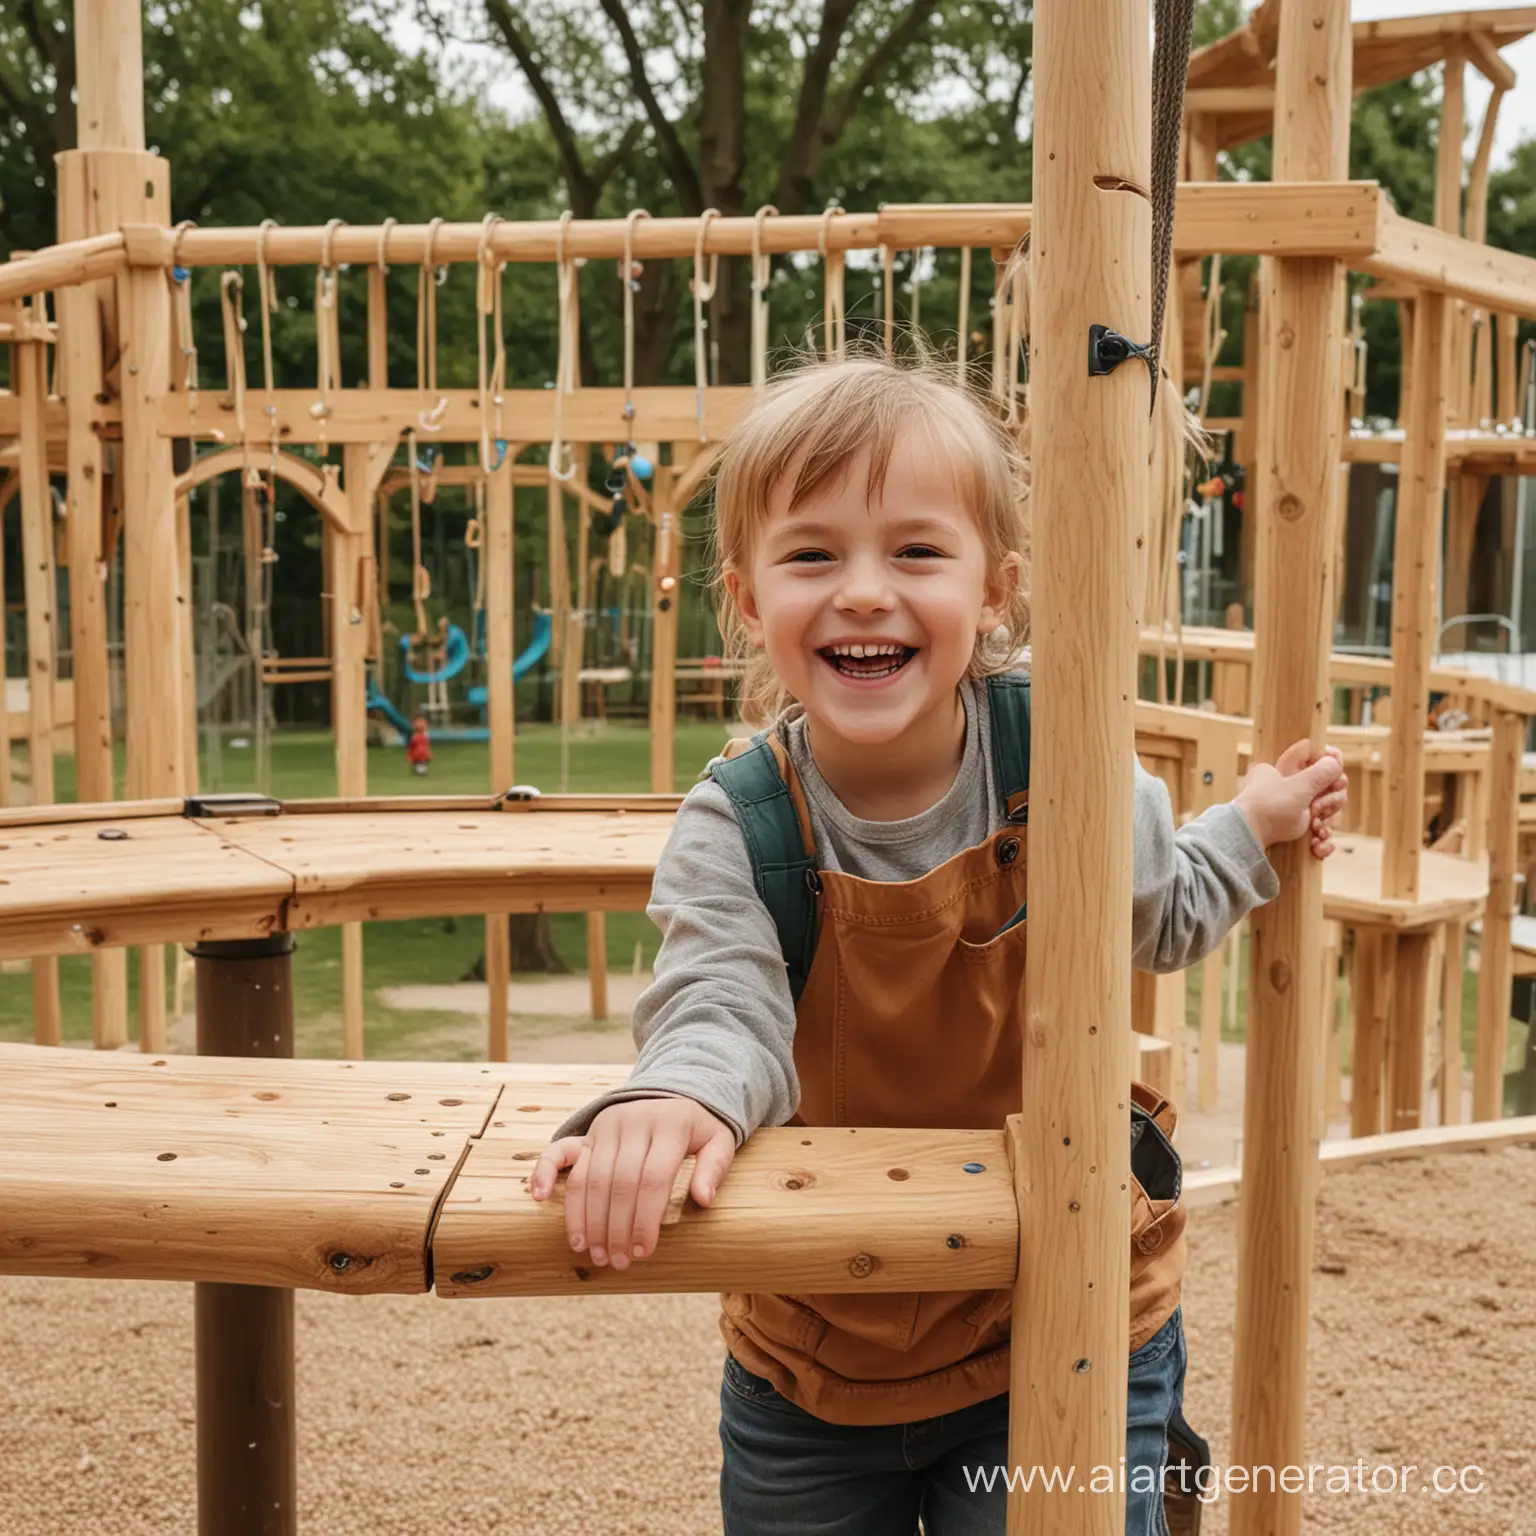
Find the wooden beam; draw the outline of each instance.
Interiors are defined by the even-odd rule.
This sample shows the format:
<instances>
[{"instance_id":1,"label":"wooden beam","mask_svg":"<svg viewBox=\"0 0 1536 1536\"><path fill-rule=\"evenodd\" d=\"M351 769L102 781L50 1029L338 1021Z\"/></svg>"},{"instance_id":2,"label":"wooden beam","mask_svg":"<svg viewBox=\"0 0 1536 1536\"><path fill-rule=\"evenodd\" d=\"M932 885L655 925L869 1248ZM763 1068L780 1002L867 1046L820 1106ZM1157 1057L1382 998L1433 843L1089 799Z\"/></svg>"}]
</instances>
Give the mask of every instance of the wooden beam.
<instances>
[{"instance_id":1,"label":"wooden beam","mask_svg":"<svg viewBox=\"0 0 1536 1536\"><path fill-rule=\"evenodd\" d=\"M1522 716L1499 710L1493 718L1494 740L1489 826L1490 884L1488 904L1482 925L1473 1087L1473 1119L1479 1121L1497 1120L1503 1115L1503 1084L1510 1015L1512 971L1512 923L1517 907L1519 779L1527 722Z\"/></svg>"},{"instance_id":2,"label":"wooden beam","mask_svg":"<svg viewBox=\"0 0 1536 1536\"><path fill-rule=\"evenodd\" d=\"M1015 1313L1032 1321L1015 1339L1011 1359L1009 1461L1021 1464L1117 1463L1124 1450L1130 1204L1123 1083L1129 1075L1131 823L1135 687L1136 543L1143 526L1149 450L1146 377L1132 368L1093 378L1086 367L1085 340L1096 322L1138 339L1149 333L1150 171L1147 6L1111 0L1049 0L1035 14L1035 191L1031 356L1034 463L1035 723L1034 796L1057 811L1031 828L1031 886L1036 898L1027 967L1023 1114L1010 1136L1021 1225ZM1124 1497L1035 1490L1010 1494L1010 1529L1020 1536L1113 1536L1124 1529Z\"/></svg>"},{"instance_id":3,"label":"wooden beam","mask_svg":"<svg viewBox=\"0 0 1536 1536\"><path fill-rule=\"evenodd\" d=\"M1244 1175L1254 1196L1243 1204L1239 1243L1239 1288L1233 1375L1233 1463L1282 1466L1304 1461L1308 1310L1314 1239L1316 1162L1322 1080L1321 996L1323 871L1302 840L1271 849L1281 894L1252 917L1249 1050L1244 1109ZM1344 266L1339 260L1269 260L1264 270L1266 353L1272 370L1259 418L1260 501L1256 598L1255 756L1271 763L1290 743L1304 737L1320 750L1329 716L1328 659L1334 612L1332 581L1343 412ZM1348 0L1287 0L1279 19L1274 174L1289 181L1326 181L1346 173L1348 155L1352 58ZM1233 1536L1299 1530L1300 1495L1272 1486L1233 1498Z\"/></svg>"},{"instance_id":4,"label":"wooden beam","mask_svg":"<svg viewBox=\"0 0 1536 1536\"><path fill-rule=\"evenodd\" d=\"M1400 479L1393 559L1392 639L1394 708L1388 757L1383 896L1408 899L1417 898L1424 801L1424 733L1427 728L1428 680L1436 639L1435 605L1445 483L1444 460L1451 313L1445 297L1426 292L1418 299L1411 361L1412 417L1407 426L1408 462Z\"/></svg>"},{"instance_id":5,"label":"wooden beam","mask_svg":"<svg viewBox=\"0 0 1536 1536\"><path fill-rule=\"evenodd\" d=\"M1230 87L1192 87L1185 92L1184 107L1186 114L1214 116L1233 113L1253 113L1272 112L1275 104L1275 91L1272 85L1251 85Z\"/></svg>"},{"instance_id":6,"label":"wooden beam","mask_svg":"<svg viewBox=\"0 0 1536 1536\"><path fill-rule=\"evenodd\" d=\"M510 452L486 485L485 522L480 559L485 562L487 716L489 729L490 790L502 794L515 783L514 634L514 524L513 468ZM510 1059L509 1030L510 937L507 914L494 909L486 915L486 971L489 1027L488 1058L494 1062Z\"/></svg>"},{"instance_id":7,"label":"wooden beam","mask_svg":"<svg viewBox=\"0 0 1536 1536\"><path fill-rule=\"evenodd\" d=\"M20 467L20 498L29 709L29 799L37 807L56 800L54 765L54 732L57 582L54 559L53 503L47 463L44 409L47 393L46 345L39 339L14 346L16 381L23 412ZM31 961L34 1037L39 1045L60 1045L62 1040L58 965L52 956L36 956Z\"/></svg>"},{"instance_id":8,"label":"wooden beam","mask_svg":"<svg viewBox=\"0 0 1536 1536\"><path fill-rule=\"evenodd\" d=\"M123 234L116 232L53 246L0 267L0 303L64 287L115 276L127 266Z\"/></svg>"},{"instance_id":9,"label":"wooden beam","mask_svg":"<svg viewBox=\"0 0 1536 1536\"><path fill-rule=\"evenodd\" d=\"M264 447L259 458L235 446L199 456L188 471L176 478L175 485L176 496L185 496L194 488L225 474L240 474L248 467L259 462L261 468L295 489L338 530L344 532L353 526L357 513L337 479L338 467L332 463L321 466L281 450L274 454ZM167 399L185 400L185 396L177 395ZM329 441L336 441L335 434L327 433Z\"/></svg>"},{"instance_id":10,"label":"wooden beam","mask_svg":"<svg viewBox=\"0 0 1536 1536\"><path fill-rule=\"evenodd\" d=\"M1413 287L1443 292L1500 313L1536 320L1536 259L1473 242L1410 220L1382 206L1375 254L1362 259L1357 270L1376 276L1401 281Z\"/></svg>"}]
</instances>

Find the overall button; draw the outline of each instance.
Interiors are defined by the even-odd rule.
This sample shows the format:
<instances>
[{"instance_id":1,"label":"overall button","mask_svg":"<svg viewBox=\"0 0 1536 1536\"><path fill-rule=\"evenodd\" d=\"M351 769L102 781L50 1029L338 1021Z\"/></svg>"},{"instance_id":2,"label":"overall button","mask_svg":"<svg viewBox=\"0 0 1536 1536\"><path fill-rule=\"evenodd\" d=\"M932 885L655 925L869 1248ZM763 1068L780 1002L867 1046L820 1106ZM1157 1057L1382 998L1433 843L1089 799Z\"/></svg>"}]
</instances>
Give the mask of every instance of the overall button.
<instances>
[{"instance_id":1,"label":"overall button","mask_svg":"<svg viewBox=\"0 0 1536 1536\"><path fill-rule=\"evenodd\" d=\"M1007 867L1017 860L1020 850L1020 840L1016 837L1010 836L1002 840L998 845L996 851L996 859L1000 866Z\"/></svg>"}]
</instances>

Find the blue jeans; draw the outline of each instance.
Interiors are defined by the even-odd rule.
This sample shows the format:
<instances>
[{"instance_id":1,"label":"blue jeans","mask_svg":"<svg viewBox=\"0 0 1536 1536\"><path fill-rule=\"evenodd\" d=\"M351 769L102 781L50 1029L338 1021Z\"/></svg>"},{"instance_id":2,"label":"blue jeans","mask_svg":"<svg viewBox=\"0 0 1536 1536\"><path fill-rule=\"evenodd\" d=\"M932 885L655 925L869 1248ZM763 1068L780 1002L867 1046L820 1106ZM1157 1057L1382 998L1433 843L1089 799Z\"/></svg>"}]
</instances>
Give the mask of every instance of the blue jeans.
<instances>
[{"instance_id":1,"label":"blue jeans","mask_svg":"<svg viewBox=\"0 0 1536 1536\"><path fill-rule=\"evenodd\" d=\"M923 1536L1004 1536L1007 1491L1000 1471L1008 1466L1008 1394L1002 1394L955 1413L895 1426L840 1426L826 1423L788 1401L768 1382L726 1356L721 1395L721 1499L724 1536L917 1536L920 1518ZM1182 1399L1186 1358L1181 1312L1176 1311L1160 1331L1130 1358L1125 1482L1127 1536L1167 1536L1160 1492L1169 1424ZM990 1488L976 1478L998 1468Z\"/></svg>"}]
</instances>

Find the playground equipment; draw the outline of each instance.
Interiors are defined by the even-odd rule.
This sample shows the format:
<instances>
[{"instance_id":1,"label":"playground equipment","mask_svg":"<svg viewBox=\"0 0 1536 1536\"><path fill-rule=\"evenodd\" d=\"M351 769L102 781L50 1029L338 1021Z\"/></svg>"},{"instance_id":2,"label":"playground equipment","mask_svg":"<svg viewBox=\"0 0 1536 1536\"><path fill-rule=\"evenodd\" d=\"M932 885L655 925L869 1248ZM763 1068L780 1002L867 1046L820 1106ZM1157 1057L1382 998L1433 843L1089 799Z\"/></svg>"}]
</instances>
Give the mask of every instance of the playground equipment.
<instances>
[{"instance_id":1,"label":"playground equipment","mask_svg":"<svg viewBox=\"0 0 1536 1536\"><path fill-rule=\"evenodd\" d=\"M846 252L983 249L1003 273L1027 231L1033 240L1037 799L1032 855L1031 1011L1042 1022L1027 1044L1024 1110L978 1157L993 1175L942 1219L918 1218L886 1186L896 1162L927 1168L910 1133L817 1132L830 1190L801 1270L764 1262L749 1283L1018 1286L1017 1312L1039 1321L1017 1344L1011 1461L1113 1465L1121 1448L1127 1222L1123 1086L1132 1068L1126 915L1146 386L1133 359L1090 376L1085 357L1093 326L1142 346L1153 339L1144 9L1106 0L1037 7L1037 206L888 206L875 213L286 229L171 230L166 161L145 153L132 0L99 0L79 29L80 151L61 157L60 235L66 243L0 269L0 302L58 291L56 324L35 301L6 321L19 354L18 389L0 398L0 435L19 440L21 505L30 550L48 529L49 434L70 474L77 762L98 803L111 799L104 614L90 591L102 552L103 442L116 438L124 522L129 795L162 815L98 805L42 812L32 836L50 874L0 891L8 953L34 956L41 1042L58 1040L48 958L71 948L96 956L98 1044L122 1042L119 943L201 945L205 1049L248 1051L288 964L280 934L327 921L343 926L344 1054L362 1056L360 919L431 908L489 912L490 1056L506 1057L504 913L525 903L587 911L643 898L644 858L593 857L589 831L571 842L501 805L447 812L469 850L431 840L433 879L397 859L405 820L362 799L376 496L404 436L478 444L483 479L488 732L493 786L513 782L511 493L521 474L582 505L582 536L631 523L631 501L652 526L652 783L671 788L680 514L709 462L705 451L751 403L753 388L581 387L568 325L555 390L511 390L484 351L476 390L438 389L429 335L418 389L391 389L384 368L384 297L389 264L476 263L483 326L494 324L499 266L693 258L697 298L715 258L752 259L756 305L767 302L761 262L796 252L823 264L823 347L843 346ZM1250 526L1257 543L1252 750L1320 738L1326 719L1343 400L1346 265L1412 291L1414 382L1401 451L1405 475L1383 841L1359 847L1360 899L1417 936L1434 897L1436 856L1423 852L1424 714L1434 625L1425 621L1457 307L1536 318L1536 262L1398 215L1376 186L1344 181L1352 37L1343 0L1271 2L1241 47L1274 63L1275 184L1219 183L1192 173L1171 235L1187 283L1190 263L1215 250L1268 257L1253 366ZM333 581L331 645L338 788L352 815L309 847L284 845L312 806L246 822L231 807L197 806L177 506L191 488L227 468L293 484L322 518ZM1283 896L1255 919L1237 1362L1235 1465L1300 1465L1329 889L1321 871L1282 858ZM179 299L172 267L256 265L264 324L275 265L313 265L326 309L339 267L367 275L369 384L347 387L338 376L331 310L312 388L188 389L170 343ZM216 1287L199 1300L206 1388L234 1386L216 1351L242 1340L252 1369L292 1370L281 1290L266 1298L217 1289L195 1189L159 1229L192 1240L175 1263ZM810 1204L752 1183L754 1167L769 1171L783 1138L760 1143L768 1163L742 1160L742 1208L679 1214L689 1283L715 1289ZM433 1239L434 1274L471 1290L590 1288L561 1247L555 1211L519 1215L532 1247L458 1246L454 1219ZM338 1227L321 1248L330 1282L425 1284L422 1229L376 1243L363 1225ZM585 445L634 446L652 461L650 485L624 480L625 524L592 529L576 464ZM1020 1529L1106 1536L1120 1527L1114 1500L1018 1492ZM1017 375L1023 277L999 284L993 387L1006 411L1024 403ZM74 1163L81 1196L63 1246L97 1253L125 1207ZM245 1488L292 1511L290 1436L281 1423L246 1460ZM580 685L576 609L551 561L551 649L561 646L563 700ZM1281 1487L1242 1496L1234 1530L1295 1528L1296 1494ZM83 1122L64 1114L52 1087L38 1092L40 1152L76 1144ZM1 1170L7 1232L58 1184ZM349 1157L308 1116L293 1143L330 1177ZM146 967L141 1045L158 1060L165 1013L155 964ZM215 1529L238 1486L226 1460L205 1466L205 1499ZM1497 739L1492 772L1526 711L1513 696L1488 694ZM1195 98L1191 157L1209 157L1222 103ZM1494 922L1513 902L1513 865L1496 852L1486 894ZM458 1196L437 1176L367 1162L367 1177ZM269 1238L289 1208L263 1184L245 1186ZM101 374L104 305L120 345L119 396ZM51 660L50 604L29 600L34 656ZM1486 63L1487 18L1441 34ZM66 358L67 394L57 406L46 394L46 348ZM1479 434L1476 452L1520 463L1517 434ZM612 838L646 836L640 805L613 809ZM675 1288L679 1271L640 1267L608 1287L660 1283ZM227 1403L204 1418L232 1445L244 1423ZM559 1106L555 1074L508 1079L539 1087L538 1112ZM178 476L170 443L215 445ZM35 776L52 689L34 699ZM966 1148L937 1132L929 1144L946 1167ZM331 1066L313 1101L329 1104L347 1068ZM548 465L518 465L525 447L551 445ZM74 846L73 885L60 883L61 853Z\"/></svg>"}]
</instances>

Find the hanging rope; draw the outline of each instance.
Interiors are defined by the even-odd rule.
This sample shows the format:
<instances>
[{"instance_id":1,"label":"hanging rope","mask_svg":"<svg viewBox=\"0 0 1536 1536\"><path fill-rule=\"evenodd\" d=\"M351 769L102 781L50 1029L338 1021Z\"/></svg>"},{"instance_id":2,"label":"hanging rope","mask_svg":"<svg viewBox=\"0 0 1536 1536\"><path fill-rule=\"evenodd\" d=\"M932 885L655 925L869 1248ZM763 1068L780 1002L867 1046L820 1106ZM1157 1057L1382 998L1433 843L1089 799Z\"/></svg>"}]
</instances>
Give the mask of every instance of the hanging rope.
<instances>
[{"instance_id":1,"label":"hanging rope","mask_svg":"<svg viewBox=\"0 0 1536 1536\"><path fill-rule=\"evenodd\" d=\"M549 451L549 471L554 478L563 483L571 482L576 472L576 463L571 447L564 439L563 417L565 397L574 390L575 364L579 354L579 293L574 262L565 254L566 233L573 217L569 209L561 214L556 239L557 306L557 348L553 431Z\"/></svg>"},{"instance_id":2,"label":"hanging rope","mask_svg":"<svg viewBox=\"0 0 1536 1536\"><path fill-rule=\"evenodd\" d=\"M1172 255L1173 229L1182 137L1184 92L1192 40L1195 0L1155 0L1152 96L1153 122L1151 176L1152 216L1152 330L1148 345L1151 376L1149 415L1156 410L1168 281Z\"/></svg>"},{"instance_id":3,"label":"hanging rope","mask_svg":"<svg viewBox=\"0 0 1536 1536\"><path fill-rule=\"evenodd\" d=\"M443 219L438 216L430 221L418 276L417 333L417 384L423 405L417 417L420 431L439 432L448 404L446 397L440 397L429 410L426 404L427 397L437 394L437 328L436 295L438 286L446 277L446 268L439 268L435 261L435 244Z\"/></svg>"},{"instance_id":4,"label":"hanging rope","mask_svg":"<svg viewBox=\"0 0 1536 1536\"><path fill-rule=\"evenodd\" d=\"M413 430L408 433L408 449L410 473L412 553L413 571L412 594L416 623L413 645L424 645L428 638L428 626L425 604L432 592L431 577L422 559L421 475L416 434Z\"/></svg>"},{"instance_id":5,"label":"hanging rope","mask_svg":"<svg viewBox=\"0 0 1536 1536\"><path fill-rule=\"evenodd\" d=\"M266 245L269 231L276 226L274 219L262 220L258 230L257 247L258 303L261 319L263 386L267 398L264 410L268 423L270 462L275 467L280 438L278 414L275 399L271 316L278 309L275 285L266 255Z\"/></svg>"},{"instance_id":6,"label":"hanging rope","mask_svg":"<svg viewBox=\"0 0 1536 1536\"><path fill-rule=\"evenodd\" d=\"M697 433L700 444L708 441L705 423L705 393L708 381L705 306L713 300L717 288L719 256L713 253L708 260L708 278L704 278L707 233L710 222L718 216L718 210L711 208L704 211L700 218L695 245L693 274L690 284L693 300Z\"/></svg>"},{"instance_id":7,"label":"hanging rope","mask_svg":"<svg viewBox=\"0 0 1536 1536\"><path fill-rule=\"evenodd\" d=\"M823 317L824 353L827 358L842 361L846 355L845 340L845 257L842 251L829 251L827 242L831 220L845 211L835 204L824 210L818 236L818 249L824 266L824 308Z\"/></svg>"},{"instance_id":8,"label":"hanging rope","mask_svg":"<svg viewBox=\"0 0 1536 1536\"><path fill-rule=\"evenodd\" d=\"M956 382L963 387L966 382L969 314L972 267L972 250L967 246L960 249L959 304L957 340L957 361Z\"/></svg>"},{"instance_id":9,"label":"hanging rope","mask_svg":"<svg viewBox=\"0 0 1536 1536\"><path fill-rule=\"evenodd\" d=\"M623 345L623 364L625 401L623 411L627 435L632 436L634 409L633 403L634 339L635 332L633 306L634 295L639 281L633 256L633 241L635 224L639 220L650 216L645 210L636 209L630 212L625 223L622 284L624 332Z\"/></svg>"},{"instance_id":10,"label":"hanging rope","mask_svg":"<svg viewBox=\"0 0 1536 1536\"><path fill-rule=\"evenodd\" d=\"M390 270L387 258L387 246L390 233L397 224L397 220L392 217L386 217L382 224L379 232L375 264L381 274L387 276Z\"/></svg>"},{"instance_id":11,"label":"hanging rope","mask_svg":"<svg viewBox=\"0 0 1536 1536\"><path fill-rule=\"evenodd\" d=\"M183 361L183 389L187 396L189 420L195 427L199 392L198 359L192 316L191 293L191 270L181 265L179 254L182 237L187 229L197 227L194 220L184 220L175 225L170 272L173 303L179 344Z\"/></svg>"},{"instance_id":12,"label":"hanging rope","mask_svg":"<svg viewBox=\"0 0 1536 1536\"><path fill-rule=\"evenodd\" d=\"M763 222L766 215L778 215L774 205L765 205L759 208L754 218L752 239L751 276L752 304L751 308L752 384L755 391L761 392L766 383L768 370L768 340L770 325L770 307L769 292L772 274L772 259L762 249Z\"/></svg>"},{"instance_id":13,"label":"hanging rope","mask_svg":"<svg viewBox=\"0 0 1536 1536\"><path fill-rule=\"evenodd\" d=\"M1214 365L1228 333L1221 327L1221 254L1216 252L1212 257L1202 324L1203 352L1202 376L1197 415L1203 420L1207 415Z\"/></svg>"},{"instance_id":14,"label":"hanging rope","mask_svg":"<svg viewBox=\"0 0 1536 1536\"><path fill-rule=\"evenodd\" d=\"M341 387L340 350L337 305L337 276L332 254L335 230L346 222L334 217L327 222L322 235L320 264L316 268L314 305L317 355L317 400L310 408L310 415L318 424L318 448L323 457L327 451L325 424L331 413L330 391Z\"/></svg>"},{"instance_id":15,"label":"hanging rope","mask_svg":"<svg viewBox=\"0 0 1536 1536\"><path fill-rule=\"evenodd\" d=\"M483 474L491 474L499 469L506 453L506 443L501 430L501 413L505 380L505 342L503 333L501 280L503 264L497 261L491 248L494 229L502 220L492 212L483 219L477 254L477 371L480 412L480 463ZM491 326L494 339L491 364L488 375L486 333L487 321ZM493 444L497 452L492 456Z\"/></svg>"},{"instance_id":16,"label":"hanging rope","mask_svg":"<svg viewBox=\"0 0 1536 1536\"><path fill-rule=\"evenodd\" d=\"M230 269L221 274L221 311L226 373L235 418L248 468L249 464L249 441L246 418L246 370L244 350L244 336L247 328L243 313L243 278L238 270Z\"/></svg>"}]
</instances>

